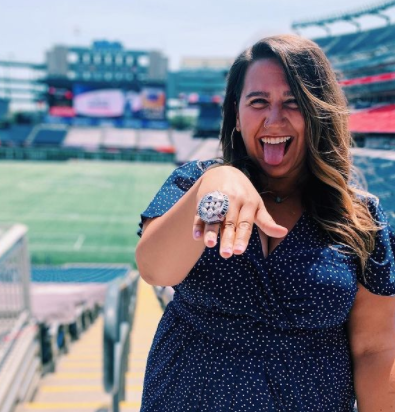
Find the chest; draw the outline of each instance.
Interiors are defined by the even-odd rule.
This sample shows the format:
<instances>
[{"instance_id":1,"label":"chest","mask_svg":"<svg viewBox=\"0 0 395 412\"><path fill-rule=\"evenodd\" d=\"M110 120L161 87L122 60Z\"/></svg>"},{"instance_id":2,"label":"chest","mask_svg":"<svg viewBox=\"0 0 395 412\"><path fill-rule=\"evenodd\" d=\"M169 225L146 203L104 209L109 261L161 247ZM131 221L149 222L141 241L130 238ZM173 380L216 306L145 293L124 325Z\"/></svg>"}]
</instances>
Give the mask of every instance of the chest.
<instances>
[{"instance_id":1,"label":"chest","mask_svg":"<svg viewBox=\"0 0 395 412\"><path fill-rule=\"evenodd\" d=\"M303 214L294 227L272 252L265 256L258 229L255 225L247 251L243 255L225 259L221 258L217 249L206 249L199 261L185 280L177 288L183 297L191 303L207 309L238 316L242 315L251 316L261 321L284 327L320 328L334 326L344 323L354 302L356 291L356 265L353 259L343 253L337 245L329 245L329 241L312 222L308 215Z\"/></svg>"},{"instance_id":2,"label":"chest","mask_svg":"<svg viewBox=\"0 0 395 412\"><path fill-rule=\"evenodd\" d=\"M270 212L276 223L288 229L289 234L297 224L304 214L301 208L297 209L292 209L288 211L288 213L277 214L272 212ZM280 238L276 238L267 236L260 228L257 228L258 234L260 240L263 257L266 258L286 239L286 237Z\"/></svg>"}]
</instances>

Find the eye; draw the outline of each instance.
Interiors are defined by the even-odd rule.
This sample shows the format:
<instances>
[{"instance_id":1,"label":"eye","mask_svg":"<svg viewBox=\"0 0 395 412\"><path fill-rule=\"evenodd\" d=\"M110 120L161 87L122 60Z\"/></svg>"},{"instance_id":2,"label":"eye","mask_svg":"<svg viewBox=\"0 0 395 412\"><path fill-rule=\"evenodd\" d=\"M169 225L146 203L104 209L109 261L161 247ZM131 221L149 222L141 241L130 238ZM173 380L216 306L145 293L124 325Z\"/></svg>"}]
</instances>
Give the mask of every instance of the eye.
<instances>
[{"instance_id":1,"label":"eye","mask_svg":"<svg viewBox=\"0 0 395 412\"><path fill-rule=\"evenodd\" d=\"M299 105L296 99L290 99L284 102L286 103L284 103L288 108L293 109L298 109L299 107Z\"/></svg>"},{"instance_id":2,"label":"eye","mask_svg":"<svg viewBox=\"0 0 395 412\"><path fill-rule=\"evenodd\" d=\"M254 108L261 108L265 107L268 103L268 101L262 98L258 98L251 100L249 103L250 106Z\"/></svg>"}]
</instances>

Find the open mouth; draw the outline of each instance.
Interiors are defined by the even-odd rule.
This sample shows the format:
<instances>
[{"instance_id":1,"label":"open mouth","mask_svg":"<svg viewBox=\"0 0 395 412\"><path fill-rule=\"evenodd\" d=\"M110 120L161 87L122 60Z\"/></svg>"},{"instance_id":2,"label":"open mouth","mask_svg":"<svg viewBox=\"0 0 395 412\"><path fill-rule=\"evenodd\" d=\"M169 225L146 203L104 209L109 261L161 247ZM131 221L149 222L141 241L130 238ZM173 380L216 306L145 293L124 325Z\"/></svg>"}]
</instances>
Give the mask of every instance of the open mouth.
<instances>
[{"instance_id":1,"label":"open mouth","mask_svg":"<svg viewBox=\"0 0 395 412\"><path fill-rule=\"evenodd\" d=\"M261 138L260 141L263 151L264 162L270 165L276 166L281 164L293 140L293 136L271 136Z\"/></svg>"},{"instance_id":2,"label":"open mouth","mask_svg":"<svg viewBox=\"0 0 395 412\"><path fill-rule=\"evenodd\" d=\"M294 139L294 137L290 136L283 136L281 137L265 137L260 139L260 142L263 149L265 145L279 145L283 146L283 143L285 143L284 150L284 155L286 154L291 144Z\"/></svg>"}]
</instances>

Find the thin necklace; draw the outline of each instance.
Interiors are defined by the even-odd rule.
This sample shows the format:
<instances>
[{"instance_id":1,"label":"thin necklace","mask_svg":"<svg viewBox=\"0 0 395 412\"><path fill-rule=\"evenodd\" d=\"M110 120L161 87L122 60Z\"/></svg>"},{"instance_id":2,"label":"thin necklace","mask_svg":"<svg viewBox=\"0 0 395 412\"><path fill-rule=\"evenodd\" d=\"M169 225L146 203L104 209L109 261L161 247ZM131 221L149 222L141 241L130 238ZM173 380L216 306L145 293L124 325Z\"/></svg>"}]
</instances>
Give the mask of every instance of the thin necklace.
<instances>
[{"instance_id":1,"label":"thin necklace","mask_svg":"<svg viewBox=\"0 0 395 412\"><path fill-rule=\"evenodd\" d=\"M267 194L268 195L273 199L276 204L280 204L284 202L289 198L295 193L297 189L295 189L295 190L286 196L282 197L277 195L273 195L272 192L268 191L266 192L262 192L261 195Z\"/></svg>"},{"instance_id":2,"label":"thin necklace","mask_svg":"<svg viewBox=\"0 0 395 412\"><path fill-rule=\"evenodd\" d=\"M275 202L277 204L278 204L282 203L288 199L291 195L290 195L283 197L270 195Z\"/></svg>"}]
</instances>

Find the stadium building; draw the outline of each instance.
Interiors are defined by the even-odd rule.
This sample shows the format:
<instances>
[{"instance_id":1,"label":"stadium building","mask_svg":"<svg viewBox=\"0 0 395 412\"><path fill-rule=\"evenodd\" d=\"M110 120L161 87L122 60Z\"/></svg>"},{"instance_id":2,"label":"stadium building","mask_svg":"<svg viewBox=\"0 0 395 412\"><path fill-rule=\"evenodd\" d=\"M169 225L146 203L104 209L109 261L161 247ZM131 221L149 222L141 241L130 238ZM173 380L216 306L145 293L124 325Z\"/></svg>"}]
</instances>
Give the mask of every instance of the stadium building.
<instances>
[{"instance_id":1,"label":"stadium building","mask_svg":"<svg viewBox=\"0 0 395 412\"><path fill-rule=\"evenodd\" d=\"M56 45L47 53L45 63L41 64L7 61L0 62L0 66L3 76L0 76L0 98L7 99L12 105L21 101L30 102L32 108L48 112L47 122L74 123L69 119L76 118L76 123L90 123L87 119L91 118L93 124L100 123L100 119L118 119L118 125L122 125L122 120L137 119L137 127L145 126L144 120L165 121L165 89L167 77L167 57L155 50L126 50L120 42L94 41L91 47L73 47ZM80 112L81 104L76 104L75 98L85 92L84 109ZM21 68L25 70L25 78L15 74ZM86 98L89 91L92 99Z\"/></svg>"},{"instance_id":2,"label":"stadium building","mask_svg":"<svg viewBox=\"0 0 395 412\"><path fill-rule=\"evenodd\" d=\"M155 128L160 127L167 127L165 111L165 89L167 74L167 58L157 51L137 51L124 49L121 43L117 42L98 41L93 43L92 48L56 46L47 53L47 75L43 81L47 87L47 94L44 100L48 103L49 109L48 121L58 123L68 119L67 123L72 124L93 126L102 124L118 126Z\"/></svg>"},{"instance_id":3,"label":"stadium building","mask_svg":"<svg viewBox=\"0 0 395 412\"><path fill-rule=\"evenodd\" d=\"M181 96L191 96L192 101L200 96L205 96L210 97L223 94L225 89L226 77L229 68L233 62L233 58L184 58L181 64L180 70L169 73L167 90L169 98L177 99Z\"/></svg>"},{"instance_id":4,"label":"stadium building","mask_svg":"<svg viewBox=\"0 0 395 412\"><path fill-rule=\"evenodd\" d=\"M0 62L0 120L13 102L31 102L47 113L46 123L32 125L21 116L18 126L8 127L0 122L0 159L65 160L73 156L79 159L151 160L151 163L113 164L102 162L1 162L0 190L3 194L0 221L0 412L60 411L119 411L128 412L140 411L145 366L157 326L173 292L170 287L150 287L146 282L138 282L138 272L133 269L139 215L174 167L174 163L152 163L164 159L140 156L144 150L163 149L168 144L167 135L171 135L179 163L194 159L204 160L218 155L218 140L195 141L189 132L132 129L124 126L141 122L149 115L160 124L160 116L166 103L163 92L166 80L167 60L160 52L125 51L119 43L97 42L90 49L56 46L48 52L46 64L39 65L23 62ZM328 55L338 74L351 108L350 128L360 143L372 147L394 148L395 66L395 26L386 18L383 27L332 36L328 25L340 21L356 22L360 16L383 15L393 1L354 12L294 24L295 31L312 26L323 27L329 32L316 40ZM395 151L355 148L353 160L363 173L370 192L378 196L391 224L395 225ZM226 60L187 59L179 73L169 74L168 93L177 97L181 94L194 97L220 95L225 86ZM13 75L16 70L28 71L32 75L28 81ZM183 191L191 182L181 179L177 184ZM131 148L141 152L139 158L127 155ZM3 225L12 220L23 224ZM123 127L114 128L118 121Z\"/></svg>"}]
</instances>

